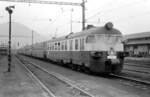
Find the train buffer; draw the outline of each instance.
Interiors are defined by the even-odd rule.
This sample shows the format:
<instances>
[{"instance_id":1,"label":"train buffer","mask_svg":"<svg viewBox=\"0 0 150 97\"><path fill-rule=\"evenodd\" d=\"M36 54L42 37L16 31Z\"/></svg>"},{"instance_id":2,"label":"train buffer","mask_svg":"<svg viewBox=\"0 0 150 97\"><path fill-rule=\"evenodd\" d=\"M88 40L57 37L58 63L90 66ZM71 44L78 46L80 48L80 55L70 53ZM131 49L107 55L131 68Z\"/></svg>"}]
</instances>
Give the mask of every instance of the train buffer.
<instances>
[{"instance_id":1,"label":"train buffer","mask_svg":"<svg viewBox=\"0 0 150 97\"><path fill-rule=\"evenodd\" d=\"M11 72L7 72L7 67L8 62L7 57L5 57L0 59L0 97L48 97L46 93L35 81L30 78L26 70L22 67L21 66L19 62L14 56L12 59L12 63Z\"/></svg>"}]
</instances>

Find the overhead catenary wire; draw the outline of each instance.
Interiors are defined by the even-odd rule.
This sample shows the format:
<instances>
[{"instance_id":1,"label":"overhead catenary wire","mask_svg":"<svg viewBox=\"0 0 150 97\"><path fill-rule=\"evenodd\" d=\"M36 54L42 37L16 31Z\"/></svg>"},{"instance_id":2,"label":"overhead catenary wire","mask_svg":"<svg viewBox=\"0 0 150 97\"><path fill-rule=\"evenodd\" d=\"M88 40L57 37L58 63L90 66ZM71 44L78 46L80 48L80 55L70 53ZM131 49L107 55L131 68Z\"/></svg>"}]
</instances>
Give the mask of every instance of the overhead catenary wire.
<instances>
[{"instance_id":1,"label":"overhead catenary wire","mask_svg":"<svg viewBox=\"0 0 150 97\"><path fill-rule=\"evenodd\" d=\"M122 6L121 6L114 8L106 10L102 11L104 10L100 11L99 11L99 14L95 15L96 14L94 10L92 13L89 13L94 15L88 16L87 15L86 23L90 23L88 22L92 23L91 22L90 20L94 18L97 18L100 14L101 16L101 12L103 14L111 12L114 10L119 10L123 8L126 8L133 5L141 4L142 3L140 2L144 0L138 0L138 1L128 3ZM69 19L68 21L67 21L64 23L60 25L58 25L58 28L60 28L64 27L70 23ZM56 18L52 23L52 24L56 22L57 20ZM81 22L72 22L75 23L83 23ZM125 20L123 19L121 19L120 22ZM98 22L96 23L102 23L100 22L102 21ZM100 8L97 9L98 11L99 9ZM92 22L94 23L93 20ZM75 21L74 19L73 21ZM91 17L92 16L94 17ZM102 18L98 17L101 18L99 20ZM65 26L65 24L66 24L66 25ZM98 13L98 12L97 12L97 13Z\"/></svg>"},{"instance_id":2,"label":"overhead catenary wire","mask_svg":"<svg viewBox=\"0 0 150 97\"><path fill-rule=\"evenodd\" d=\"M82 2L81 3L69 2L62 2L58 1L60 2L56 1L41 1L37 0L39 1L31 0L30 3L34 3L43 4L50 4L61 5L65 5L78 6L82 7L82 30L86 29L85 28L85 3L88 1L86 0L82 0ZM29 3L29 1L23 0L2 0L0 1L11 2L16 2Z\"/></svg>"},{"instance_id":3,"label":"overhead catenary wire","mask_svg":"<svg viewBox=\"0 0 150 97\"><path fill-rule=\"evenodd\" d=\"M134 6L138 4L141 4L141 0L138 0L138 1L126 4L123 6L116 7L111 9L100 11L99 11L96 13L90 16L87 16L86 20L85 18L86 22L86 23L95 23L95 20L94 22L92 21L93 22L89 21L89 22L87 21L90 20L92 17L92 19L99 15L99 14L104 13L102 14L107 13L118 10L129 7L134 5ZM57 26L60 28L64 27L71 22L68 22L70 21L63 23L64 24ZM78 22L72 22L75 23L83 23L80 21L78 21L81 17L79 17L75 19L72 21L76 21ZM101 9L99 8L98 7L95 11L93 10L89 12L86 12L91 14L92 11L92 13L95 12L97 10ZM100 17L98 20L99 22L96 23L100 23ZM65 26L65 24L66 24L66 25Z\"/></svg>"},{"instance_id":4,"label":"overhead catenary wire","mask_svg":"<svg viewBox=\"0 0 150 97\"><path fill-rule=\"evenodd\" d=\"M87 20L97 16L102 13L107 13L118 10L125 8L127 8L131 6L133 7L133 5L136 6L134 5L141 4L141 0L138 1L126 4L124 6L120 6L118 7L105 10L101 11L103 10L97 12L97 13L94 14L88 17Z\"/></svg>"}]
</instances>

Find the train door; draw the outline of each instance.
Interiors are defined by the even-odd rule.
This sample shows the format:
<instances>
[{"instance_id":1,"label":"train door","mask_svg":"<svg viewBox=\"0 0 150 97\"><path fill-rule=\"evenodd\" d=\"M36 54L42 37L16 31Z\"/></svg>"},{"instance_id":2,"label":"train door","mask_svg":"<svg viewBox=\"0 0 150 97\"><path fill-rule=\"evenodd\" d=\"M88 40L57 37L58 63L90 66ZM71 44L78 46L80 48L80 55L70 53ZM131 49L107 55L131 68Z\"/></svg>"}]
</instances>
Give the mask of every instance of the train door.
<instances>
[{"instance_id":1,"label":"train door","mask_svg":"<svg viewBox=\"0 0 150 97\"><path fill-rule=\"evenodd\" d=\"M70 39L69 42L69 60L71 64L73 60L73 39Z\"/></svg>"}]
</instances>

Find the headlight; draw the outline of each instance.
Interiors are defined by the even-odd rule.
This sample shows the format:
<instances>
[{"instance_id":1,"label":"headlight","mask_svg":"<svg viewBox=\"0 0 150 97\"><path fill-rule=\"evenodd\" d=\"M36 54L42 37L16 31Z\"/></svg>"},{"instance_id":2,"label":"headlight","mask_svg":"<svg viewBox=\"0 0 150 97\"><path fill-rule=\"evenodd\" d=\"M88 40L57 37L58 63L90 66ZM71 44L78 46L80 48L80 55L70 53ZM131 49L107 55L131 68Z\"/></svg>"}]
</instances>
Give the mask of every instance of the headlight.
<instances>
[{"instance_id":1,"label":"headlight","mask_svg":"<svg viewBox=\"0 0 150 97\"><path fill-rule=\"evenodd\" d=\"M93 51L89 53L91 54L89 55L94 56L96 52L94 51Z\"/></svg>"},{"instance_id":2,"label":"headlight","mask_svg":"<svg viewBox=\"0 0 150 97\"><path fill-rule=\"evenodd\" d=\"M109 48L111 49L108 51L108 55L116 55L116 53L114 49L113 48Z\"/></svg>"},{"instance_id":3,"label":"headlight","mask_svg":"<svg viewBox=\"0 0 150 97\"><path fill-rule=\"evenodd\" d=\"M118 58L114 55L111 55L107 56L107 59L116 59Z\"/></svg>"},{"instance_id":4,"label":"headlight","mask_svg":"<svg viewBox=\"0 0 150 97\"><path fill-rule=\"evenodd\" d=\"M92 57L101 57L102 56L102 52L92 51L91 54Z\"/></svg>"}]
</instances>

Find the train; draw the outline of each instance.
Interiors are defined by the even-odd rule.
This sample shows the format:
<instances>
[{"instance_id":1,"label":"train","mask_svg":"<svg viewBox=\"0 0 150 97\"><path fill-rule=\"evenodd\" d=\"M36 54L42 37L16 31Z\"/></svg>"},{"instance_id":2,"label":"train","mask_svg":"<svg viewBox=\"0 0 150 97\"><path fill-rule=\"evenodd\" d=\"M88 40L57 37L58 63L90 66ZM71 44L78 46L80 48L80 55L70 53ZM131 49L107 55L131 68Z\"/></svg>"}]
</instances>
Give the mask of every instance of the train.
<instances>
[{"instance_id":1,"label":"train","mask_svg":"<svg viewBox=\"0 0 150 97\"><path fill-rule=\"evenodd\" d=\"M8 47L4 46L0 46L0 55L7 55L8 53Z\"/></svg>"},{"instance_id":2,"label":"train","mask_svg":"<svg viewBox=\"0 0 150 97\"><path fill-rule=\"evenodd\" d=\"M65 36L60 37L51 39L50 40L35 44L26 46L18 50L19 54L22 54L39 58L44 59L52 60L52 61L60 63L69 67L73 69L88 71L97 73L108 74L112 73L115 74L120 74L123 68L124 58L124 49L122 41L123 36L121 32L117 29L114 28L112 23L108 22L103 26L98 27L94 26L90 26L81 32L71 33Z\"/></svg>"}]
</instances>

